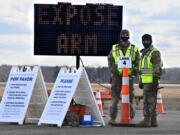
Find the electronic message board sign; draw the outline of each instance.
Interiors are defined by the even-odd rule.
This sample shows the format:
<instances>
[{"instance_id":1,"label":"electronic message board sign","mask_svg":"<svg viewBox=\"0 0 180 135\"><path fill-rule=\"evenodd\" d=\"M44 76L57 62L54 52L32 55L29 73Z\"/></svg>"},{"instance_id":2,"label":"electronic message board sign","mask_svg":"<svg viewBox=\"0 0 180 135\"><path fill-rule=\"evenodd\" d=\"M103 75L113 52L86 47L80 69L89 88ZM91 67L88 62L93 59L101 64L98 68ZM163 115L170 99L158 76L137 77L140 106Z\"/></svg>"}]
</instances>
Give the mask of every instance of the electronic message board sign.
<instances>
[{"instance_id":1,"label":"electronic message board sign","mask_svg":"<svg viewBox=\"0 0 180 135\"><path fill-rule=\"evenodd\" d=\"M117 6L105 4L96 4L76 5L72 5L69 3L60 3L56 4L35 4L34 7L35 11L34 20L35 20L34 25L34 55L69 55L92 56L107 56L113 44L115 44L119 41L120 31L122 28L122 6Z\"/></svg>"}]
</instances>

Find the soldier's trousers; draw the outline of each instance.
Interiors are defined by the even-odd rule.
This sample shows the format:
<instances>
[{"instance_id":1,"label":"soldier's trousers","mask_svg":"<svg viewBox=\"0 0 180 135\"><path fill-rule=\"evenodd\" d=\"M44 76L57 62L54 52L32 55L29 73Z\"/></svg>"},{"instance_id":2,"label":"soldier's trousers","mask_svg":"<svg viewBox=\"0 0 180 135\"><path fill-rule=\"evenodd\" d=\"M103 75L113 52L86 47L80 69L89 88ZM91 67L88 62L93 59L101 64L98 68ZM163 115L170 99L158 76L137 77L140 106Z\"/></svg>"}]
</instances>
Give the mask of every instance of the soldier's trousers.
<instances>
[{"instance_id":1,"label":"soldier's trousers","mask_svg":"<svg viewBox=\"0 0 180 135\"><path fill-rule=\"evenodd\" d=\"M157 90L153 90L153 88L152 83L148 84L143 84L144 89L143 94L143 100L144 98L143 106L144 104L143 111L143 115L146 117L150 117L158 115L156 113L157 94Z\"/></svg>"},{"instance_id":2,"label":"soldier's trousers","mask_svg":"<svg viewBox=\"0 0 180 135\"><path fill-rule=\"evenodd\" d=\"M121 92L122 84L122 77L120 76L115 76L117 77L112 77L111 91L112 101L110 109L110 115L111 119L114 119L115 121L117 114L118 110L118 106L117 106L118 104ZM130 97L130 115L131 119L134 118L135 114L135 112L133 106L134 90L133 83L134 85L134 79L133 77L129 77L129 81Z\"/></svg>"}]
</instances>

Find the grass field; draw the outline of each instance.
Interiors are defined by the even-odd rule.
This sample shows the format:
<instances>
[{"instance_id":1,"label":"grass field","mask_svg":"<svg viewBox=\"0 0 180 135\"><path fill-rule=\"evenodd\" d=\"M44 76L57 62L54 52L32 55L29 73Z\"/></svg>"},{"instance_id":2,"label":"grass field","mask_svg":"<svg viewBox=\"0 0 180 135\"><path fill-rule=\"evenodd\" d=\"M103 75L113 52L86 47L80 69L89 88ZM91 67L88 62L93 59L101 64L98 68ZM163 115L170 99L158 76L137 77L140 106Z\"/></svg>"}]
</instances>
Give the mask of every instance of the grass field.
<instances>
[{"instance_id":1,"label":"grass field","mask_svg":"<svg viewBox=\"0 0 180 135\"><path fill-rule=\"evenodd\" d=\"M160 85L164 87L161 91L163 99L163 103L165 111L166 110L180 110L180 84L162 84ZM143 90L140 90L135 83L135 95L137 96L141 96L143 92ZM5 88L6 83L0 83L0 97L2 97L3 93L3 92ZM92 88L94 91L97 87L98 88L102 91L106 90L105 89L105 88L97 84L92 84ZM49 93L53 86L53 83L46 83L46 87ZM103 84L104 86L109 87L110 87L110 84ZM140 108L142 109L142 102L141 100Z\"/></svg>"}]
</instances>

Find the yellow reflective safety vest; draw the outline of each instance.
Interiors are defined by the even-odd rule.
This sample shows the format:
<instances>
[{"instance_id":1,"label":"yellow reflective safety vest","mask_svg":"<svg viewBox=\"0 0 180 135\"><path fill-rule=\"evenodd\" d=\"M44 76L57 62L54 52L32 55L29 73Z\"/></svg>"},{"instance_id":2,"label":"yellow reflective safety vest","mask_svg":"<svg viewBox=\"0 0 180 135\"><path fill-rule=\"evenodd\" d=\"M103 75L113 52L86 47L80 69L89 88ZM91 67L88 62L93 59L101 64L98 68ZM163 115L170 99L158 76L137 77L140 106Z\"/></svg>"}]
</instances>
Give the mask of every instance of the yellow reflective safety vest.
<instances>
[{"instance_id":1,"label":"yellow reflective safety vest","mask_svg":"<svg viewBox=\"0 0 180 135\"><path fill-rule=\"evenodd\" d=\"M158 51L154 48L145 55L141 58L140 63L140 67L139 69L141 73L140 78L143 84L144 83L152 83L153 81L153 66L151 61L152 55L153 52L156 51Z\"/></svg>"},{"instance_id":2,"label":"yellow reflective safety vest","mask_svg":"<svg viewBox=\"0 0 180 135\"><path fill-rule=\"evenodd\" d=\"M116 44L112 46L112 53L116 66L118 63L118 56L125 56L129 57L130 55L132 62L132 64L135 60L136 56L136 52L138 51L138 47L134 45L132 45L130 44L125 54L126 55L124 55L122 50L117 48L118 44ZM117 68L118 71L121 76L122 74L122 68ZM128 72L129 75L131 75L132 71L132 69L129 69Z\"/></svg>"}]
</instances>

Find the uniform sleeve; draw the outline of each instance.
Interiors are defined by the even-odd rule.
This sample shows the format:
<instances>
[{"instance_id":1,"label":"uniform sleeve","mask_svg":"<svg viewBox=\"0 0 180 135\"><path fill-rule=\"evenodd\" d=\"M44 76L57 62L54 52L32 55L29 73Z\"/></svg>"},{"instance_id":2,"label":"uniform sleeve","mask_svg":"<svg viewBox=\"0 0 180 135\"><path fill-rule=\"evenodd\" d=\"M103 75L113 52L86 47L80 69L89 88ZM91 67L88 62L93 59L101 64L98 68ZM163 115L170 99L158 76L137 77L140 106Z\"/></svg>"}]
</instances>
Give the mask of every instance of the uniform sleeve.
<instances>
[{"instance_id":1,"label":"uniform sleeve","mask_svg":"<svg viewBox=\"0 0 180 135\"><path fill-rule=\"evenodd\" d=\"M135 56L135 62L133 64L134 68L133 66L134 75L138 75L139 71L139 67L140 55L138 49Z\"/></svg>"},{"instance_id":2,"label":"uniform sleeve","mask_svg":"<svg viewBox=\"0 0 180 135\"><path fill-rule=\"evenodd\" d=\"M111 73L111 75L116 74L117 74L117 65L115 63L114 59L112 55L112 50L111 50L108 56L108 66Z\"/></svg>"},{"instance_id":3,"label":"uniform sleeve","mask_svg":"<svg viewBox=\"0 0 180 135\"><path fill-rule=\"evenodd\" d=\"M159 79L162 73L162 69L163 63L162 65L161 55L159 51L154 51L152 54L151 63L152 61L153 67L153 76L155 77L159 77Z\"/></svg>"}]
</instances>

